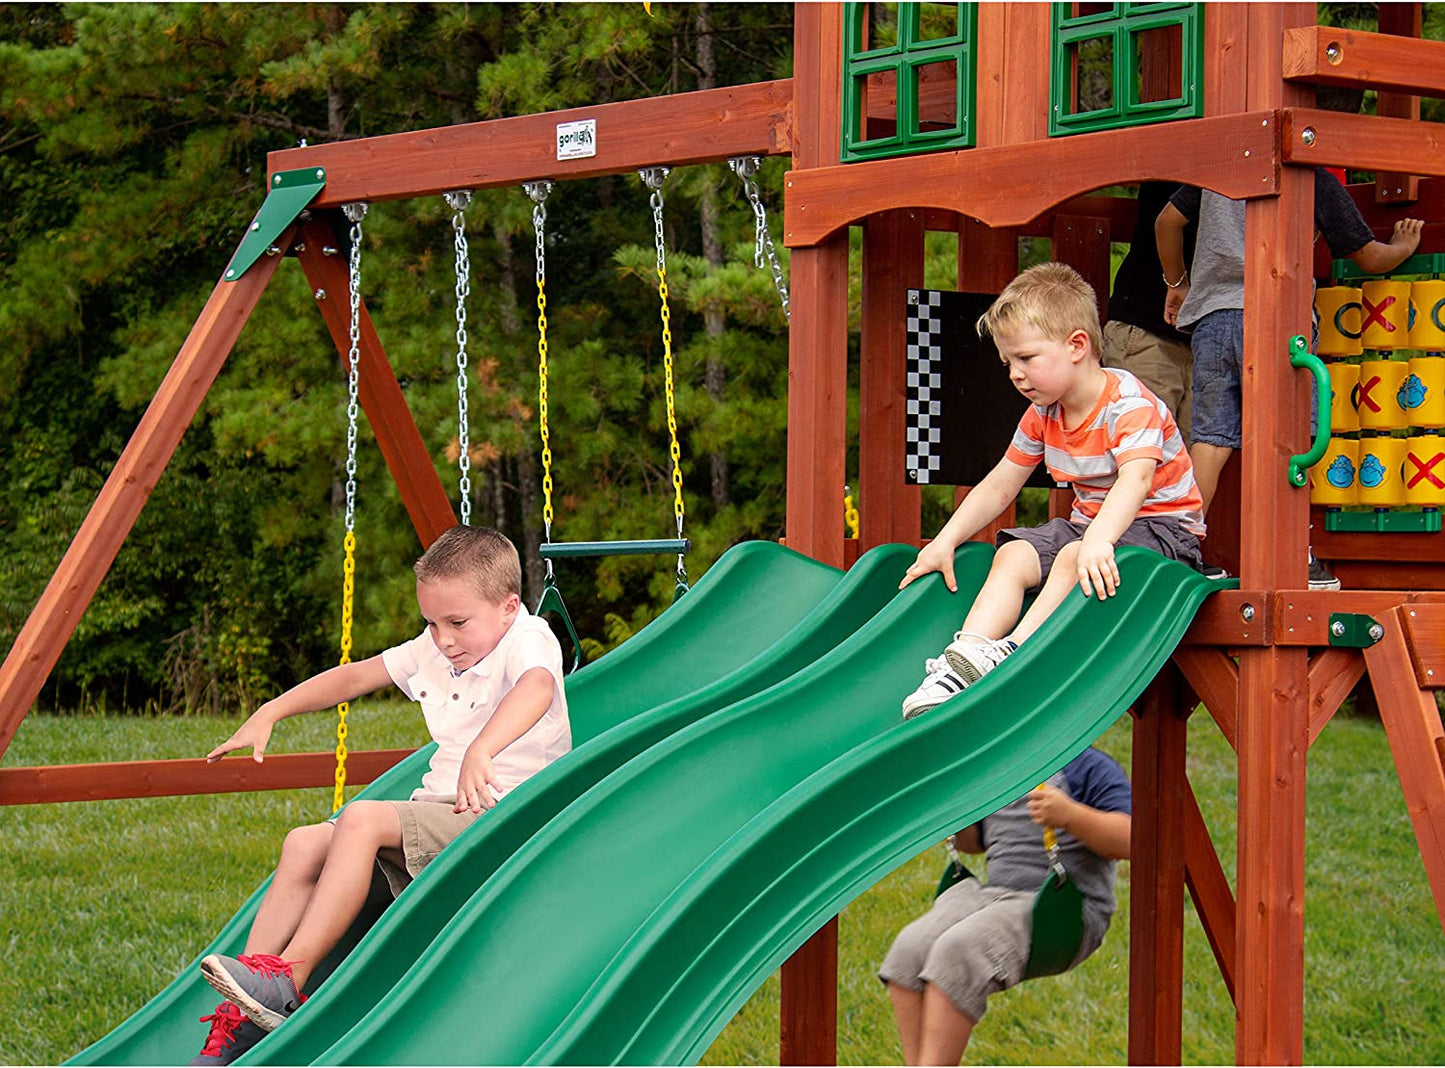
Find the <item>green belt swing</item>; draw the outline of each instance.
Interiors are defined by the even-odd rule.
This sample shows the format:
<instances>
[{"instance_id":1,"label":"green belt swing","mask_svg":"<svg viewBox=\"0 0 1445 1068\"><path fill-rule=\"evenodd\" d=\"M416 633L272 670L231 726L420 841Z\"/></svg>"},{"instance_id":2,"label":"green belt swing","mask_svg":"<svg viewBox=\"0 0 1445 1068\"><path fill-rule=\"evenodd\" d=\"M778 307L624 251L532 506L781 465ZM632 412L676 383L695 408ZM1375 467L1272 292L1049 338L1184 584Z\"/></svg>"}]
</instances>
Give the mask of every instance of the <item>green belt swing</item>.
<instances>
[{"instance_id":1,"label":"green belt swing","mask_svg":"<svg viewBox=\"0 0 1445 1068\"><path fill-rule=\"evenodd\" d=\"M1083 943L1083 896L1077 885L1069 877L1059 858L1057 837L1052 827L1046 827L1043 834L1050 870L1036 894L1032 911L1030 951L1023 978L1031 979L1063 973L1073 964ZM950 859L935 893L935 897L973 875L962 863L950 838L947 843Z\"/></svg>"},{"instance_id":2,"label":"green belt swing","mask_svg":"<svg viewBox=\"0 0 1445 1068\"><path fill-rule=\"evenodd\" d=\"M670 443L676 538L671 539L553 543L551 536L553 519L551 461L548 415L548 346L546 328L545 202L554 183L544 180L525 183L523 188L533 202L538 320L539 394L539 428L542 445L544 543L537 551L545 563L544 587L534 613L555 612L561 619L574 649L571 671L580 667L583 659L582 646L554 575L553 560L621 555L676 554L676 584L672 601L676 602L688 589L685 556L692 546L683 534L685 510L675 407L675 394L665 255L662 184L671 169L667 167L642 168L638 175L652 192L650 200L653 214L664 362L665 399Z\"/></svg>"}]
</instances>

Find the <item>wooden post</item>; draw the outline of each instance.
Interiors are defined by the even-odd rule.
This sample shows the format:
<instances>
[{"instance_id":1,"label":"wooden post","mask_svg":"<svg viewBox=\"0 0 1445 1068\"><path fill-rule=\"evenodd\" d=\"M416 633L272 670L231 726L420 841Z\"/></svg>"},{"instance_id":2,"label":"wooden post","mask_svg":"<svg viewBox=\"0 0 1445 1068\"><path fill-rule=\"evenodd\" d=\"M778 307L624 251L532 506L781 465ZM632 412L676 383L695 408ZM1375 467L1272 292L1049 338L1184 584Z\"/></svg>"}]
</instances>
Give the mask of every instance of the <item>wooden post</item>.
<instances>
[{"instance_id":1,"label":"wooden post","mask_svg":"<svg viewBox=\"0 0 1445 1068\"><path fill-rule=\"evenodd\" d=\"M924 224L922 212L901 210L870 216L863 225L862 298L860 352L859 480L860 550L891 542L918 542L921 525L921 489L905 483L906 325L906 290L923 286Z\"/></svg>"},{"instance_id":2,"label":"wooden post","mask_svg":"<svg viewBox=\"0 0 1445 1068\"><path fill-rule=\"evenodd\" d=\"M19 724L30 709L135 522L281 259L262 256L239 281L218 283L39 600L22 627L0 671L0 755L6 750ZM295 232L289 228L277 239L280 247L287 247Z\"/></svg>"},{"instance_id":3,"label":"wooden post","mask_svg":"<svg viewBox=\"0 0 1445 1068\"><path fill-rule=\"evenodd\" d=\"M364 303L359 310L359 399L423 548L457 522L449 497L418 429ZM315 218L305 226L298 256L345 368L349 372L349 265L341 255L326 255L323 250L340 245L330 225L324 218Z\"/></svg>"},{"instance_id":4,"label":"wooden post","mask_svg":"<svg viewBox=\"0 0 1445 1068\"><path fill-rule=\"evenodd\" d=\"M1378 8L1378 29L1380 33L1419 39L1422 33L1422 4L1418 2L1381 4ZM1375 194L1377 203L1399 203L1412 202L1418 199L1419 178L1413 175L1395 172L1376 173ZM1419 120L1422 113L1420 96L1382 91L1378 94L1376 116Z\"/></svg>"},{"instance_id":5,"label":"wooden post","mask_svg":"<svg viewBox=\"0 0 1445 1068\"><path fill-rule=\"evenodd\" d=\"M1183 902L1185 887L1185 827L1187 783L1185 776L1187 721L1181 711L1179 671L1169 662L1151 684L1137 706L1133 730L1133 816L1130 843L1130 932L1129 1063L1134 1064L1176 1064L1180 1062L1182 1019L1183 933Z\"/></svg>"},{"instance_id":6,"label":"wooden post","mask_svg":"<svg viewBox=\"0 0 1445 1068\"><path fill-rule=\"evenodd\" d=\"M845 480L847 344L848 238L846 228L817 247L793 249L789 365L786 528L790 547L835 566L843 564L842 488ZM795 10L794 83L794 166L798 169L837 165L841 147L842 7L837 3L798 5ZM837 998L837 920L827 923L786 962L781 969L780 1060L782 1064L832 1065L836 1062Z\"/></svg>"}]
</instances>

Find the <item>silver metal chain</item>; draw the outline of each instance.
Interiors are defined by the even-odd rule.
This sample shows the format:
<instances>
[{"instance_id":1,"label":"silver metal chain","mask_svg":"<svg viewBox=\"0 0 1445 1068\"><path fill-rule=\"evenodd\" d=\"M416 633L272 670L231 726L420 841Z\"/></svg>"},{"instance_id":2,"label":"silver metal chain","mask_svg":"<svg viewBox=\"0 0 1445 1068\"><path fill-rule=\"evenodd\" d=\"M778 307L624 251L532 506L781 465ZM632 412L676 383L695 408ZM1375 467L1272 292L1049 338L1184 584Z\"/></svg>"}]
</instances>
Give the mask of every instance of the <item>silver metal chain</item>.
<instances>
[{"instance_id":1,"label":"silver metal chain","mask_svg":"<svg viewBox=\"0 0 1445 1068\"><path fill-rule=\"evenodd\" d=\"M665 238L663 218L664 201L662 191L663 184L672 169L666 165L639 169L639 175L645 184L651 191L650 204L653 211L657 268L660 273L665 274Z\"/></svg>"},{"instance_id":2,"label":"silver metal chain","mask_svg":"<svg viewBox=\"0 0 1445 1068\"><path fill-rule=\"evenodd\" d=\"M354 529L356 488L360 343L360 295L362 244L363 232L361 222L367 214L368 205L363 202L345 204L343 210L346 217L352 224L350 230L349 282L349 326L347 432L347 455L345 467L347 478L345 489L345 530L349 535Z\"/></svg>"},{"instance_id":3,"label":"silver metal chain","mask_svg":"<svg viewBox=\"0 0 1445 1068\"><path fill-rule=\"evenodd\" d=\"M465 230L465 211L473 195L470 191L462 190L444 193L444 199L453 212L452 219L455 255L455 297L457 388L458 403L459 481L459 507L462 526L470 525L471 503L468 391L467 371L468 363L466 317L466 300L470 292L470 273L469 250Z\"/></svg>"},{"instance_id":4,"label":"silver metal chain","mask_svg":"<svg viewBox=\"0 0 1445 1068\"><path fill-rule=\"evenodd\" d=\"M768 226L766 212L755 177L761 167L762 159L756 155L729 158L729 166L738 176L755 215L755 266L760 269L769 266L785 317L790 320L790 298L783 272Z\"/></svg>"}]
</instances>

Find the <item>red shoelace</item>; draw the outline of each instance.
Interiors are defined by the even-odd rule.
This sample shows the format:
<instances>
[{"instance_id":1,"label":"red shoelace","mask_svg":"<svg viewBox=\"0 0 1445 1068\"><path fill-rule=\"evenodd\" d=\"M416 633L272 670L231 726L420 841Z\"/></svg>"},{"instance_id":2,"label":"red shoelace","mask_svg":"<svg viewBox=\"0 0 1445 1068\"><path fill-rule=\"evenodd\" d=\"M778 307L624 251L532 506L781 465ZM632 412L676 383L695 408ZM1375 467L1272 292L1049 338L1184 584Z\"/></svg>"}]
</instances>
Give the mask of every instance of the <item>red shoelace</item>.
<instances>
[{"instance_id":1,"label":"red shoelace","mask_svg":"<svg viewBox=\"0 0 1445 1068\"><path fill-rule=\"evenodd\" d=\"M201 1051L201 1056L215 1057L222 1055L237 1029L247 1019L241 1010L229 1000L225 1000L218 1004L213 1014L201 1017L199 1022L211 1022L211 1028L206 1041Z\"/></svg>"},{"instance_id":2,"label":"red shoelace","mask_svg":"<svg viewBox=\"0 0 1445 1068\"><path fill-rule=\"evenodd\" d=\"M276 955L265 954L239 955L236 960L251 970L267 978L283 975L288 978L292 978L292 966L302 961L287 961Z\"/></svg>"}]
</instances>

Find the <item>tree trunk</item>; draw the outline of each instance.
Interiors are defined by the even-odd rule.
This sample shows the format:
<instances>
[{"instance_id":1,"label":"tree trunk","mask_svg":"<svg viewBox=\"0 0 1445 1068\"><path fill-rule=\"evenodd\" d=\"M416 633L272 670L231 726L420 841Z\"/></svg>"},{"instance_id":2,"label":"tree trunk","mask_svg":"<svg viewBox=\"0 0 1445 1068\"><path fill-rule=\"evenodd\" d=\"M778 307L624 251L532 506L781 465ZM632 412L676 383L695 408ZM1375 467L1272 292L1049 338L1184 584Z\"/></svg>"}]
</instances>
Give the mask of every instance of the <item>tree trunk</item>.
<instances>
[{"instance_id":1,"label":"tree trunk","mask_svg":"<svg viewBox=\"0 0 1445 1068\"><path fill-rule=\"evenodd\" d=\"M718 223L717 187L709 181L703 188L700 200L700 224L704 257L711 267L720 268L725 264ZM715 88L717 71L710 21L709 3L703 2L696 5L695 26L697 31L696 50L700 89ZM727 459L723 453L716 451L710 454L711 496L715 507L720 510L730 504L730 483ZM726 368L716 355L709 355L705 369L705 389L712 403L720 406L725 400ZM721 308L709 307L703 311L705 334L709 339L720 338L726 329L725 314Z\"/></svg>"}]
</instances>

